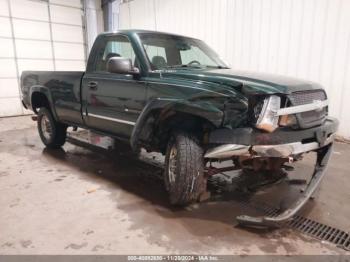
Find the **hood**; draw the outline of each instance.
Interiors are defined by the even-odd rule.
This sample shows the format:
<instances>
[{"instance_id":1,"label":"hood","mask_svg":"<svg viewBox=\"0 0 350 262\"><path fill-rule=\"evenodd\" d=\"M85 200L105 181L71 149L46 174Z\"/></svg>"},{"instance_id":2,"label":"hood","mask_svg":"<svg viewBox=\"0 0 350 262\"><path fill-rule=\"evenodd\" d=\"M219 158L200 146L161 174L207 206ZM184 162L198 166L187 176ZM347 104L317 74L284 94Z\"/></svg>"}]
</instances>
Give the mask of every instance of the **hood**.
<instances>
[{"instance_id":1,"label":"hood","mask_svg":"<svg viewBox=\"0 0 350 262\"><path fill-rule=\"evenodd\" d=\"M202 81L208 83L214 83L226 86L232 87L244 93L265 94L289 94L296 91L301 91L313 89L319 89L323 88L319 84L304 80L285 76L254 72L233 70L231 69L193 69L183 68L185 69L167 70L162 72L162 77L167 78L177 78L195 81Z\"/></svg>"}]
</instances>

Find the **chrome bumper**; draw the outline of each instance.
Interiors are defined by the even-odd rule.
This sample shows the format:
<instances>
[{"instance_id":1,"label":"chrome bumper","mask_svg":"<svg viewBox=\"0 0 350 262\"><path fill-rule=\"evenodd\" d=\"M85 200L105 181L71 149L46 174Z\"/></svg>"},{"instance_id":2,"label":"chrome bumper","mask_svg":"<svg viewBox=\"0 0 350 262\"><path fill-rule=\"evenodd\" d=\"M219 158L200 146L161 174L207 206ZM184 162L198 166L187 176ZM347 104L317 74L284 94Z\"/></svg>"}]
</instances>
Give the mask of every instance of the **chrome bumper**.
<instances>
[{"instance_id":1,"label":"chrome bumper","mask_svg":"<svg viewBox=\"0 0 350 262\"><path fill-rule=\"evenodd\" d=\"M304 143L300 142L289 143L285 144L271 145L251 145L253 146L234 144L226 144L215 147L207 151L204 156L205 158L218 159L225 159L230 158L234 156L249 155L264 157L287 157L316 150L329 144L333 142L335 135L336 134L332 134L321 144L317 142Z\"/></svg>"},{"instance_id":2,"label":"chrome bumper","mask_svg":"<svg viewBox=\"0 0 350 262\"><path fill-rule=\"evenodd\" d=\"M304 191L302 191L300 198L295 202L287 209L277 216L271 217L266 216L254 217L245 215L239 216L236 218L239 223L244 226L273 227L279 227L283 226L287 222L293 219L293 218L300 210L305 204L308 200L313 194L320 183L326 172L327 165L332 151L333 143L329 144L329 145L317 150L317 159L314 170L313 174Z\"/></svg>"},{"instance_id":3,"label":"chrome bumper","mask_svg":"<svg viewBox=\"0 0 350 262\"><path fill-rule=\"evenodd\" d=\"M307 143L297 142L273 145L250 145L228 144L224 144L208 150L205 154L205 158L210 159L229 159L235 156L278 157L284 158L296 156L303 153L314 151L317 153L317 159L312 176L305 189L301 194L300 198L287 209L277 216L271 217L264 216L254 217L243 215L236 218L239 224L246 226L271 227L280 227L290 220L297 214L307 201L314 193L325 174L328 161L331 155L335 133L334 132L321 142L311 142Z\"/></svg>"}]
</instances>

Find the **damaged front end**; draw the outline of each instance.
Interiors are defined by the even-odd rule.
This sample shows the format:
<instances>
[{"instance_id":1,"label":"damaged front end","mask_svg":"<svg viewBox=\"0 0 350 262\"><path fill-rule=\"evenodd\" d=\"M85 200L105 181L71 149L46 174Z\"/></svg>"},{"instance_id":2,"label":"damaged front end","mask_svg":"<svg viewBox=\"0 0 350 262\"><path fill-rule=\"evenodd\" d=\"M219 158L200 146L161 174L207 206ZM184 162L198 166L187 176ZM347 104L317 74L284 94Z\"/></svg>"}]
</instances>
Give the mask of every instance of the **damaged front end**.
<instances>
[{"instance_id":1,"label":"damaged front end","mask_svg":"<svg viewBox=\"0 0 350 262\"><path fill-rule=\"evenodd\" d=\"M243 215L236 218L239 223L243 225L252 226L259 226L280 227L284 223L292 219L295 214L299 211L310 198L314 193L316 189L319 185L322 179L325 174L327 166L332 150L333 144L331 143L328 145L323 147L316 150L317 154L317 161L316 161L313 173L304 191L302 191L300 196L296 202L295 202L280 214L278 216L272 217L265 216L259 217L255 217Z\"/></svg>"},{"instance_id":2,"label":"damaged front end","mask_svg":"<svg viewBox=\"0 0 350 262\"><path fill-rule=\"evenodd\" d=\"M228 160L232 160L236 167L240 168L273 173L280 169L286 162L290 163L300 160L305 153L312 152L317 152L317 159L312 176L298 200L278 216L274 217L262 217L240 216L236 218L240 224L250 226L266 226L277 227L291 219L303 206L313 194L324 176L329 158L331 154L335 133L338 127L338 121L327 116L328 101L323 90L311 90L300 93L294 93L287 97L280 97L273 95L262 99L254 103L251 117L254 127L239 128L231 129L226 128L214 130L209 137L209 147L204 156L208 162Z\"/></svg>"}]
</instances>

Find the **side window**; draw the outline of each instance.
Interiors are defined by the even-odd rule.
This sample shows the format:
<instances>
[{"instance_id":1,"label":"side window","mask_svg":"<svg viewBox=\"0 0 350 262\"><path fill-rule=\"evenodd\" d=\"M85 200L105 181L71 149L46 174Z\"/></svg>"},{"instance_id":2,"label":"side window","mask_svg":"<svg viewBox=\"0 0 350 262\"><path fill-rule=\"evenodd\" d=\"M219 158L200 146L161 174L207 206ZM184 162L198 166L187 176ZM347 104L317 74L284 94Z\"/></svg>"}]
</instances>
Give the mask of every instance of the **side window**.
<instances>
[{"instance_id":1,"label":"side window","mask_svg":"<svg viewBox=\"0 0 350 262\"><path fill-rule=\"evenodd\" d=\"M146 45L145 43L144 47L147 54L150 60L150 61L155 68L158 69L164 68L167 64L167 60L165 48L163 47L150 45Z\"/></svg>"},{"instance_id":2,"label":"side window","mask_svg":"<svg viewBox=\"0 0 350 262\"><path fill-rule=\"evenodd\" d=\"M101 47L100 52L98 52L95 64L95 69L94 71L102 72L106 72L107 70L107 64L108 60L112 57L122 57L131 59L133 65L137 67L138 67L138 61L136 61L136 57L134 51L130 42L127 37L121 36L114 36L106 39L108 40L106 41L105 41L103 46Z\"/></svg>"}]
</instances>

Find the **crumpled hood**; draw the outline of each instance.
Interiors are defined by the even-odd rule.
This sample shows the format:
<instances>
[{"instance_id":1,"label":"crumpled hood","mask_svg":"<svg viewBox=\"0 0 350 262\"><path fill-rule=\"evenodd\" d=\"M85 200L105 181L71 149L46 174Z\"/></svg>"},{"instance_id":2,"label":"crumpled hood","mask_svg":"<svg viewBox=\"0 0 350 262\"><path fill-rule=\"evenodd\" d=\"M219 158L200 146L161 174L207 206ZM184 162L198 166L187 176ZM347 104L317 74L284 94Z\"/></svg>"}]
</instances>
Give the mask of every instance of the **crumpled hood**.
<instances>
[{"instance_id":1,"label":"crumpled hood","mask_svg":"<svg viewBox=\"0 0 350 262\"><path fill-rule=\"evenodd\" d=\"M308 81L285 76L262 73L255 72L241 71L229 69L190 69L187 68L183 69L162 71L162 77L169 78L176 78L187 79L190 81L202 81L208 83L212 82L224 86L233 87L244 93L265 94L274 94L278 93L283 94L289 94L293 92L314 89L318 89L322 88L319 84Z\"/></svg>"}]
</instances>

